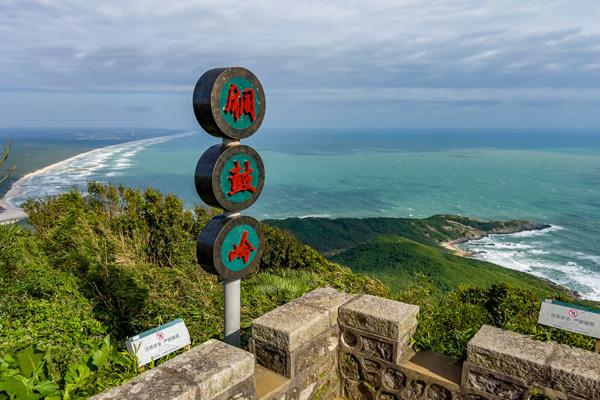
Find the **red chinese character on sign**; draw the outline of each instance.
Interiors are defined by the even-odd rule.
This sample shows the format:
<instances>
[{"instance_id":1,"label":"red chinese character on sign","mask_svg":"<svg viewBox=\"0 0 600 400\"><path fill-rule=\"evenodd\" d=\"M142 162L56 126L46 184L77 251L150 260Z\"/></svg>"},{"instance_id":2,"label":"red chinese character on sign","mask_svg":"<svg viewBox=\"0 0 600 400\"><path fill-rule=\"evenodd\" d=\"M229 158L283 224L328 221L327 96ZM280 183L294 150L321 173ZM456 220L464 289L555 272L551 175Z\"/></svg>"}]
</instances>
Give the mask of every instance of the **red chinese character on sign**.
<instances>
[{"instance_id":1,"label":"red chinese character on sign","mask_svg":"<svg viewBox=\"0 0 600 400\"><path fill-rule=\"evenodd\" d=\"M254 170L252 169L248 160L244 161L244 171L242 171L239 161L234 161L234 167L228 171L232 175L227 178L230 182L230 190L228 193L229 197L239 192L247 191L256 192L256 188L252 186L252 179L253 179L251 174Z\"/></svg>"},{"instance_id":2,"label":"red chinese character on sign","mask_svg":"<svg viewBox=\"0 0 600 400\"><path fill-rule=\"evenodd\" d=\"M230 84L229 90L224 111L233 115L234 122L236 121L243 115L249 115L251 120L254 121L256 117L255 106L255 94L254 89L251 88L245 89L241 92L235 84Z\"/></svg>"},{"instance_id":3,"label":"red chinese character on sign","mask_svg":"<svg viewBox=\"0 0 600 400\"><path fill-rule=\"evenodd\" d=\"M256 250L252 245L247 238L248 234L247 230L243 232L239 245L233 245L233 250L229 252L228 257L230 262L238 258L242 259L244 263L248 262L251 252Z\"/></svg>"}]
</instances>

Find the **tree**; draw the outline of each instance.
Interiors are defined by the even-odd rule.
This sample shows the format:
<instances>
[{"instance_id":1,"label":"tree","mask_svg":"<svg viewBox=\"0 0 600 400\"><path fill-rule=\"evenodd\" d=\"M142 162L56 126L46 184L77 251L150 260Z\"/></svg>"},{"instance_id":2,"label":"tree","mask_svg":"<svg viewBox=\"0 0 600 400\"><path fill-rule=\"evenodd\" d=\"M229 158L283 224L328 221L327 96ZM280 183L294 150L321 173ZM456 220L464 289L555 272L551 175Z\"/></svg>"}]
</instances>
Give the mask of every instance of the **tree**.
<instances>
[{"instance_id":1,"label":"tree","mask_svg":"<svg viewBox=\"0 0 600 400\"><path fill-rule=\"evenodd\" d=\"M12 149L12 143L13 142L9 141L8 144L2 153L0 157L0 167L4 166L3 165L7 160ZM7 168L6 172L2 173L1 171L0 173L0 184L10 177L13 172L14 172L15 167L14 165Z\"/></svg>"}]
</instances>

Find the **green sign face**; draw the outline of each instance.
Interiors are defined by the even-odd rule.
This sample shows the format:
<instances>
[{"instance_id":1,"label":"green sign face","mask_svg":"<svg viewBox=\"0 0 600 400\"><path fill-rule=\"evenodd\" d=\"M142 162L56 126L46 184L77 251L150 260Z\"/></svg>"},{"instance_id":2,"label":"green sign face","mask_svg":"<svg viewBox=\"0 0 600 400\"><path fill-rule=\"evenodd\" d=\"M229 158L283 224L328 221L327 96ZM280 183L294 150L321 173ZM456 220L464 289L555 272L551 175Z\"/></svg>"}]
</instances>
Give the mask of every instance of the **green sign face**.
<instances>
[{"instance_id":1,"label":"green sign face","mask_svg":"<svg viewBox=\"0 0 600 400\"><path fill-rule=\"evenodd\" d=\"M257 88L247 79L238 75L228 80L222 87L219 99L219 103L223 118L232 128L240 130L248 128L256 121L259 114L261 106Z\"/></svg>"},{"instance_id":2,"label":"green sign face","mask_svg":"<svg viewBox=\"0 0 600 400\"><path fill-rule=\"evenodd\" d=\"M254 196L258 189L260 180L260 168L253 157L249 154L237 154L227 160L221 173L220 183L223 196L232 202L238 203L246 201Z\"/></svg>"},{"instance_id":3,"label":"green sign face","mask_svg":"<svg viewBox=\"0 0 600 400\"><path fill-rule=\"evenodd\" d=\"M220 276L226 279L241 279L252 273L258 266L263 252L264 242L264 235L257 220L247 216L226 217L222 215L212 218L199 235L196 248L198 261L206 271Z\"/></svg>"},{"instance_id":4,"label":"green sign face","mask_svg":"<svg viewBox=\"0 0 600 400\"><path fill-rule=\"evenodd\" d=\"M197 191L201 198L208 204L228 211L235 212L245 209L254 203L258 198L264 186L265 175L263 162L257 152L248 146L240 145L229 146L221 145L215 145L208 149L201 157L196 167L195 182Z\"/></svg>"},{"instance_id":5,"label":"green sign face","mask_svg":"<svg viewBox=\"0 0 600 400\"><path fill-rule=\"evenodd\" d=\"M193 104L195 116L202 127L211 135L236 140L247 138L257 131L264 118L266 106L265 94L262 85L256 76L245 68L235 67L211 69L202 75L195 86L193 97Z\"/></svg>"},{"instance_id":6,"label":"green sign face","mask_svg":"<svg viewBox=\"0 0 600 400\"><path fill-rule=\"evenodd\" d=\"M229 232L224 239L221 250L221 258L224 265L227 269L236 272L244 269L251 265L256 255L260 245L259 237L256 231L251 225L238 225Z\"/></svg>"}]
</instances>

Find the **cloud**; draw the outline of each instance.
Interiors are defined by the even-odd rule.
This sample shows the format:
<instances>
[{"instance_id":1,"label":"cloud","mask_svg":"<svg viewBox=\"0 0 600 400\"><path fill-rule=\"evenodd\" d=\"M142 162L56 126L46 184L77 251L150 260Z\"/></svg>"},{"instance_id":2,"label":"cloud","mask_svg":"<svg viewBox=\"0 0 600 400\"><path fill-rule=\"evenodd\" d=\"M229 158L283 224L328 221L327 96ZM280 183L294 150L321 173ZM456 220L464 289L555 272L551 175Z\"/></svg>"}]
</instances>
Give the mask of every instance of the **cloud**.
<instances>
[{"instance_id":1,"label":"cloud","mask_svg":"<svg viewBox=\"0 0 600 400\"><path fill-rule=\"evenodd\" d=\"M256 72L269 92L277 99L307 99L330 102L392 97L392 101L406 101L491 106L498 104L526 102L537 103L585 99L600 100L600 4L595 0L584 0L574 3L568 0L504 1L456 0L382 0L369 3L357 0L260 1L248 2L221 0L167 2L154 0L83 2L75 0L51 1L9 0L0 3L0 91L37 91L85 93L153 92L188 93L203 70L217 66L244 65Z\"/></svg>"}]
</instances>

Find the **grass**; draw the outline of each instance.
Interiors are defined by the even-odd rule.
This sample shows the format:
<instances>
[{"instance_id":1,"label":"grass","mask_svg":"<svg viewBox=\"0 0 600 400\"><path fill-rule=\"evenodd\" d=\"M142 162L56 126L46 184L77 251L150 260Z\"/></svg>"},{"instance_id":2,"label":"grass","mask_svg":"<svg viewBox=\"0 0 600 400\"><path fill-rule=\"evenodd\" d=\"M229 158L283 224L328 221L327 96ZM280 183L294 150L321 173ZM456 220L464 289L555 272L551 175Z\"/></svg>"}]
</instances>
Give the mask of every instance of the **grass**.
<instances>
[{"instance_id":1,"label":"grass","mask_svg":"<svg viewBox=\"0 0 600 400\"><path fill-rule=\"evenodd\" d=\"M568 293L558 286L525 273L504 268L490 263L452 255L435 247L426 245L401 236L385 235L370 240L338 254L330 258L336 262L351 267L353 271L378 278L388 285L392 291L399 291L408 287L412 277L417 273L425 275L438 292L446 293L457 289L462 285L485 287L492 283L505 283L517 288L528 289L539 297L563 295Z\"/></svg>"}]
</instances>

